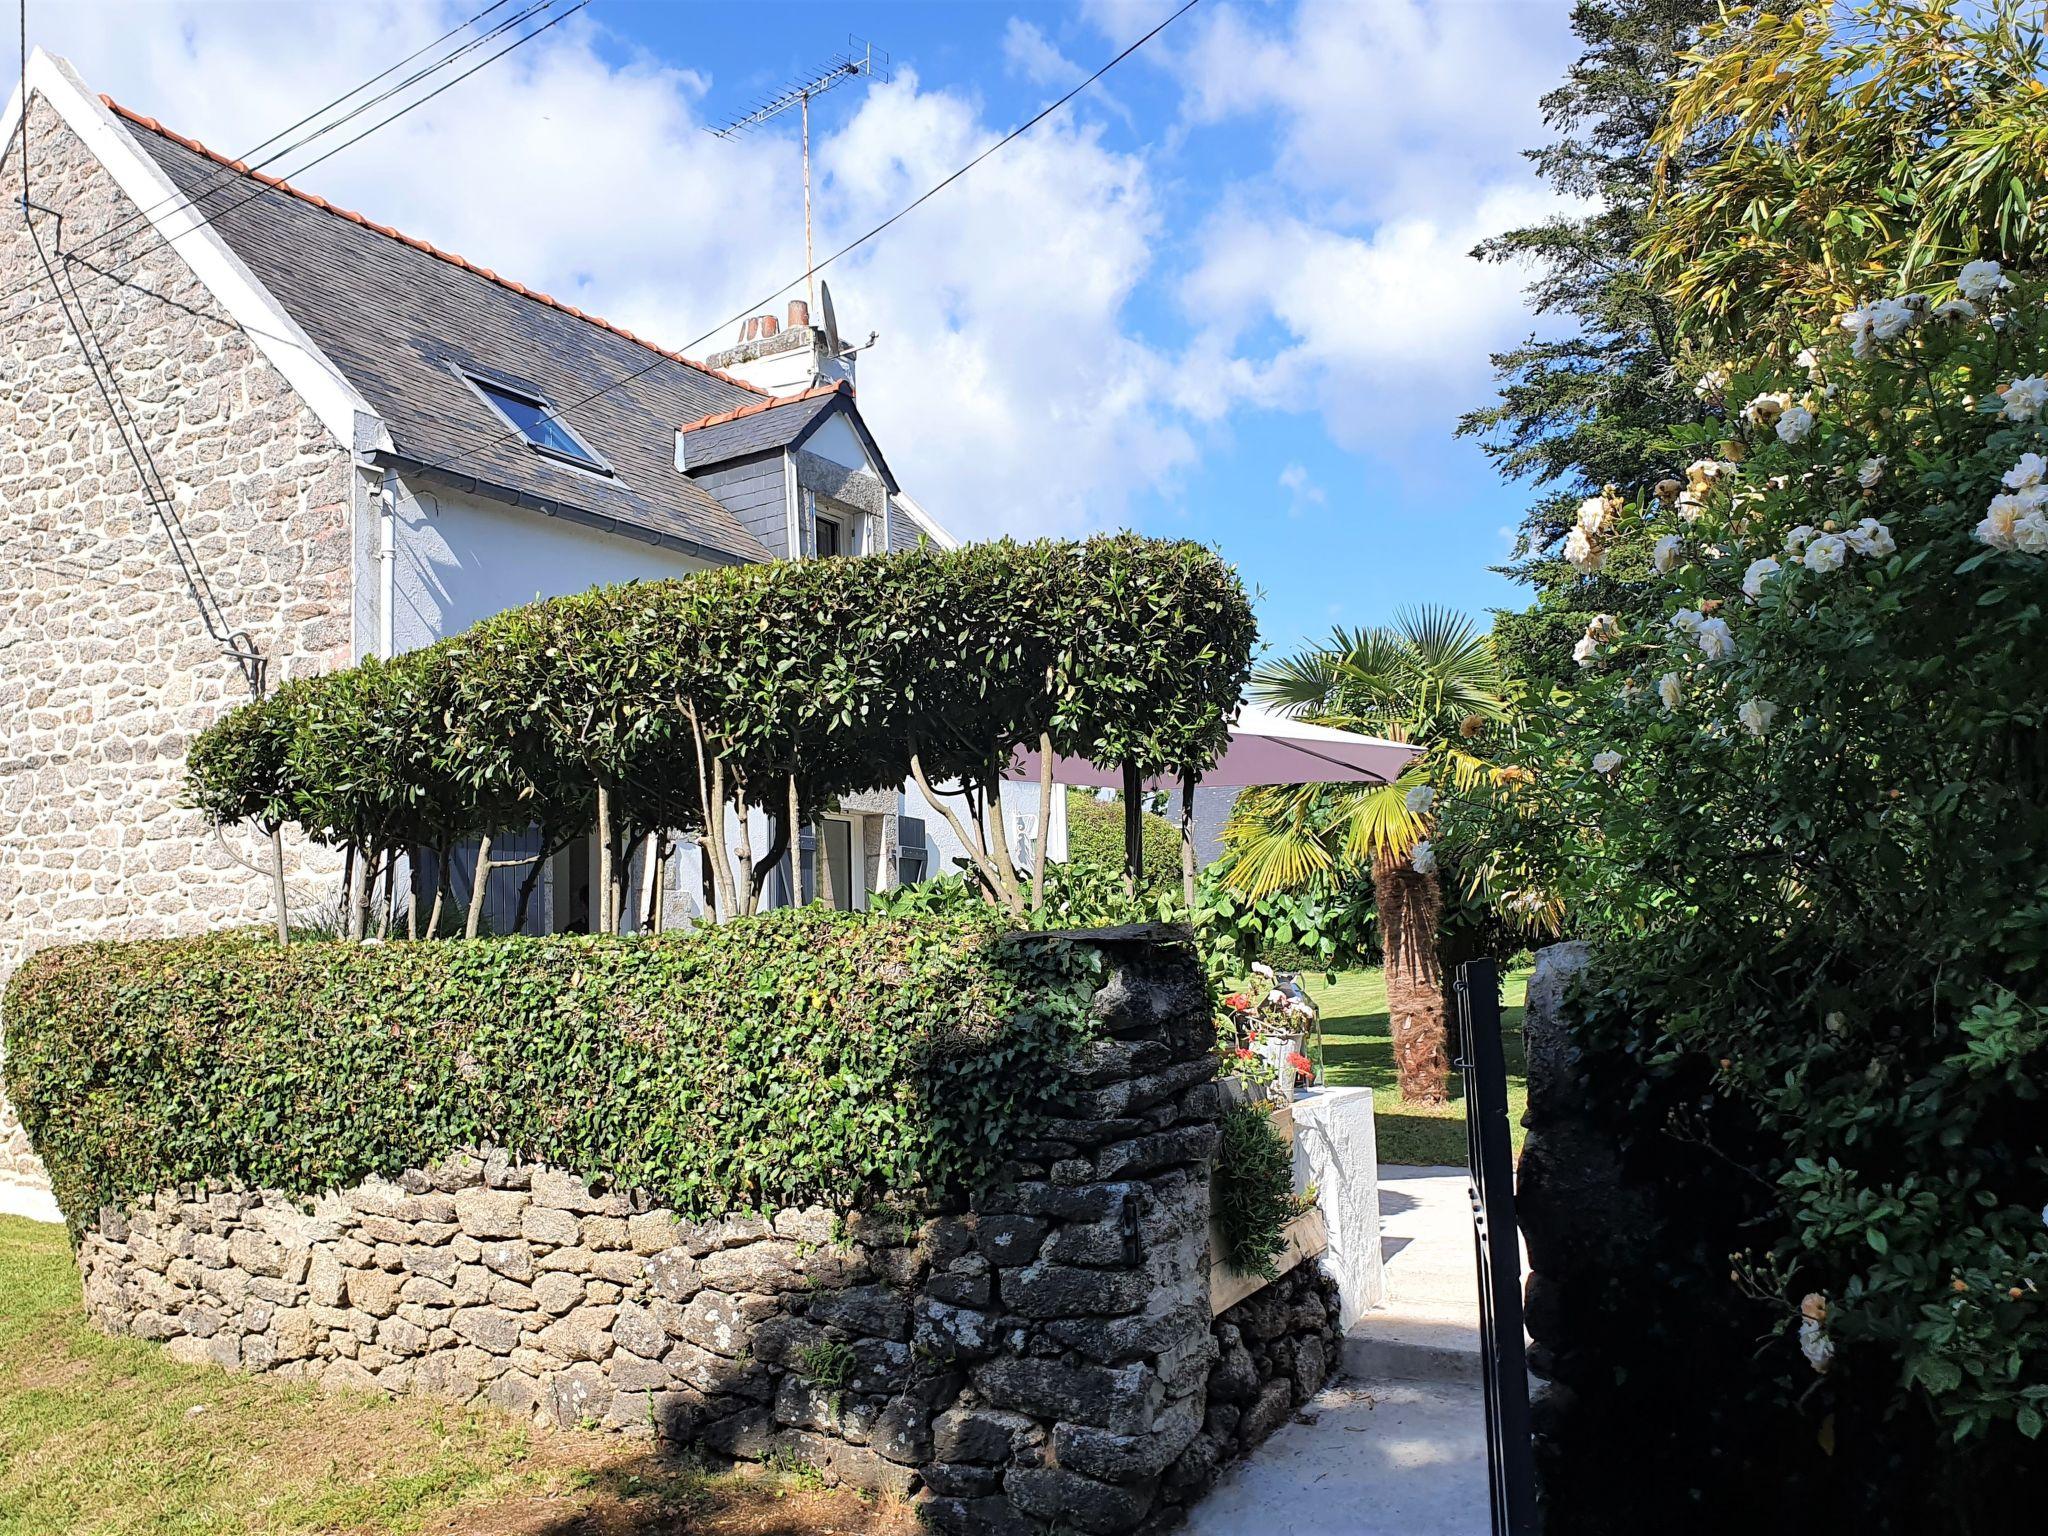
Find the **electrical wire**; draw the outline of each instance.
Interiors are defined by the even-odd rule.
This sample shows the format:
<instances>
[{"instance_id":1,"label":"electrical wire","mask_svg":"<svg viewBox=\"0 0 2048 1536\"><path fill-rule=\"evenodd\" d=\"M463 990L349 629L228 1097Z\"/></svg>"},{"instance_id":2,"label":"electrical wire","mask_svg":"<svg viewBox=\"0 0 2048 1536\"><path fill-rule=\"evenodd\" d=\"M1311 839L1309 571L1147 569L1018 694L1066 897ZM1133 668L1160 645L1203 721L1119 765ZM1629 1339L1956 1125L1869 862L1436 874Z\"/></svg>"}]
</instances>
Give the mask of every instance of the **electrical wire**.
<instances>
[{"instance_id":1,"label":"electrical wire","mask_svg":"<svg viewBox=\"0 0 2048 1536\"><path fill-rule=\"evenodd\" d=\"M327 125L251 165L253 158L289 134L314 121L484 19L512 0L492 0L492 3L422 47L321 106L235 157L250 170L258 169L332 131L395 94L440 69L476 45L475 40ZM179 206L188 206L243 173L224 167L213 184L194 194L170 193L153 205L135 210L66 255L75 259L103 247L139 222L154 220L159 213L177 212ZM485 38L502 30L508 23L499 23ZM553 0L542 0L525 15ZM0 293L1 303L12 293ZM24 61L24 102L26 97Z\"/></svg>"},{"instance_id":2,"label":"electrical wire","mask_svg":"<svg viewBox=\"0 0 2048 1536\"><path fill-rule=\"evenodd\" d=\"M588 6L592 0L577 0L568 9L558 12L532 31L523 34L458 75L439 84L432 90L409 102L388 116L373 123L361 131L294 169L292 175L300 175L358 143L368 136L431 101L516 49L528 43ZM212 224L257 198L277 190L259 180L252 191L235 201L205 213L172 238L180 238ZM541 0L536 5L494 28L486 37L501 35L505 26L536 13L555 0ZM36 285L31 280L0 295L1 303ZM238 173L232 173L199 197L209 196L228 180L245 179ZM467 44L451 58L470 50L475 44ZM322 134L307 135L301 144L310 142ZM62 253L67 261L75 258L78 252ZM122 263L116 263L111 270L118 271Z\"/></svg>"},{"instance_id":3,"label":"electrical wire","mask_svg":"<svg viewBox=\"0 0 2048 1536\"><path fill-rule=\"evenodd\" d=\"M936 184L878 224L815 264L810 270L817 273L872 240L1010 143L1055 113L1199 4L1200 0L1188 0L1055 101L1007 133ZM562 416L659 369L671 360L659 355L653 361L563 406L546 408L549 419L566 428ZM801 274L675 350L685 353L771 304L777 299L806 280ZM491 435L456 454L422 466L420 472L440 471L504 442L524 439L524 433L516 430Z\"/></svg>"}]
</instances>

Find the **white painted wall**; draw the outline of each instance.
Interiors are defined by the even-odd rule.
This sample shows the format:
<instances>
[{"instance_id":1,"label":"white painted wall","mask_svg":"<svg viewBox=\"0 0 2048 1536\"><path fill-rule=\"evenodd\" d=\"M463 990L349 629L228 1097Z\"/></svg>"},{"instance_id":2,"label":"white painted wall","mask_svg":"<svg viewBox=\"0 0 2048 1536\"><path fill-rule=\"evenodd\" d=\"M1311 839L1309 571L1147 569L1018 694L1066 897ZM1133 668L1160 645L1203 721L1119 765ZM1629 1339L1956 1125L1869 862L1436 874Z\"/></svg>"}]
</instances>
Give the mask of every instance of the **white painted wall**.
<instances>
[{"instance_id":1,"label":"white painted wall","mask_svg":"<svg viewBox=\"0 0 2048 1536\"><path fill-rule=\"evenodd\" d=\"M925 877L929 879L960 872L954 860L965 856L965 849L943 816L912 782L904 787L901 814L922 820L928 856ZM1013 857L1017 856L1021 840L1027 844L1035 838L1039 793L1036 783L1005 783L1001 792L1005 828ZM1048 837L1049 856L1055 861L1064 861L1067 855L1066 791L1055 785ZM967 815L965 800L955 795L943 796L952 812L965 822Z\"/></svg>"},{"instance_id":2,"label":"white painted wall","mask_svg":"<svg viewBox=\"0 0 2048 1536\"><path fill-rule=\"evenodd\" d=\"M459 632L479 620L537 598L573 594L601 584L676 576L706 568L707 563L668 549L592 529L580 524L429 487L413 487L400 482L394 612L394 644L401 652Z\"/></svg>"},{"instance_id":3,"label":"white painted wall","mask_svg":"<svg viewBox=\"0 0 2048 1536\"><path fill-rule=\"evenodd\" d=\"M878 470L871 462L857 433L843 413L835 412L808 438L803 441L801 449L848 468Z\"/></svg>"}]
</instances>

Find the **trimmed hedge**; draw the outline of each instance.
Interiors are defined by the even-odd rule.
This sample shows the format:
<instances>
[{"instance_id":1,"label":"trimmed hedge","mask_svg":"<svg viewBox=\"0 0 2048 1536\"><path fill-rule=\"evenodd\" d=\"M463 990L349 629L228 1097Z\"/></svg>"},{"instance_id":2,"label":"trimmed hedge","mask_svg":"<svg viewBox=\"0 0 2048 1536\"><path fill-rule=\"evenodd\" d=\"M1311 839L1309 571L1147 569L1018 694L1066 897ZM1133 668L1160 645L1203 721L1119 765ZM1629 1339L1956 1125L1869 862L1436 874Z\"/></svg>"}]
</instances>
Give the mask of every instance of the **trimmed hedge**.
<instances>
[{"instance_id":1,"label":"trimmed hedge","mask_svg":"<svg viewBox=\"0 0 2048 1536\"><path fill-rule=\"evenodd\" d=\"M1102 957L1083 943L1005 935L992 912L877 920L813 906L660 938L511 938L460 945L271 944L251 935L61 947L37 954L14 975L6 994L6 1084L75 1230L104 1205L182 1183L260 1185L303 1196L428 1164L464 1146L490 1143L622 1188L644 1189L688 1218L816 1202L842 1209L894 1195L961 1194L987 1178L1057 1099L1066 1057L1085 1036Z\"/></svg>"},{"instance_id":2,"label":"trimmed hedge","mask_svg":"<svg viewBox=\"0 0 2048 1536\"><path fill-rule=\"evenodd\" d=\"M1098 801L1090 789L1067 789L1068 862L1121 879L1125 868L1125 826L1123 801ZM1180 891L1182 878L1181 835L1179 825L1166 817L1148 811L1141 813L1143 889L1147 895Z\"/></svg>"}]
</instances>

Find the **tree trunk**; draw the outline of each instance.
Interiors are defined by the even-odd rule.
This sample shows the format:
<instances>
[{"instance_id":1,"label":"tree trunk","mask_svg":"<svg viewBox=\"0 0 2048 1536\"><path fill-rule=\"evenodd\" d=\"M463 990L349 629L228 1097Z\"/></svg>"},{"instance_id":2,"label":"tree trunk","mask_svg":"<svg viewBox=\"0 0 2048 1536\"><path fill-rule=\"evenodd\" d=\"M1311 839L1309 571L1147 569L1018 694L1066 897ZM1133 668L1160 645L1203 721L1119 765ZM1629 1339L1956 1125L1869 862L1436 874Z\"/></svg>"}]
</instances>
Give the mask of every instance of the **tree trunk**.
<instances>
[{"instance_id":1,"label":"tree trunk","mask_svg":"<svg viewBox=\"0 0 2048 1536\"><path fill-rule=\"evenodd\" d=\"M1143 865L1142 781L1136 765L1128 763L1123 766L1124 825L1126 861L1124 884L1126 897L1135 900L1141 888Z\"/></svg>"},{"instance_id":2,"label":"tree trunk","mask_svg":"<svg viewBox=\"0 0 2048 1536\"><path fill-rule=\"evenodd\" d=\"M1444 987L1437 949L1442 896L1436 874L1418 874L1407 859L1383 856L1374 862L1373 879L1384 961L1391 1036L1402 1102L1437 1106L1447 1102L1448 1062Z\"/></svg>"},{"instance_id":3,"label":"tree trunk","mask_svg":"<svg viewBox=\"0 0 2048 1536\"><path fill-rule=\"evenodd\" d=\"M541 878L552 850L550 829L542 825L538 830L538 851L521 883L516 906L514 933L523 933L527 922L530 901Z\"/></svg>"},{"instance_id":4,"label":"tree trunk","mask_svg":"<svg viewBox=\"0 0 2048 1536\"><path fill-rule=\"evenodd\" d=\"M430 941L438 938L444 908L452 902L452 872L450 868L452 848L446 844L435 849L436 863L436 875L435 892L424 937Z\"/></svg>"},{"instance_id":5,"label":"tree trunk","mask_svg":"<svg viewBox=\"0 0 2048 1536\"><path fill-rule=\"evenodd\" d=\"M1194 832L1195 781L1193 775L1184 772L1182 790L1181 836L1180 842L1183 896L1185 903L1191 914L1195 905L1197 884Z\"/></svg>"},{"instance_id":6,"label":"tree trunk","mask_svg":"<svg viewBox=\"0 0 2048 1536\"><path fill-rule=\"evenodd\" d=\"M1050 820L1053 804L1054 776L1053 747L1049 733L1040 733L1039 744L1041 763L1038 802L1038 823L1030 892L1030 911L1035 920L1042 912Z\"/></svg>"},{"instance_id":7,"label":"tree trunk","mask_svg":"<svg viewBox=\"0 0 2048 1536\"><path fill-rule=\"evenodd\" d=\"M492 836L487 833L481 836L475 864L471 896L466 916L464 936L466 940L475 940L483 913L491 867Z\"/></svg>"},{"instance_id":8,"label":"tree trunk","mask_svg":"<svg viewBox=\"0 0 2048 1536\"><path fill-rule=\"evenodd\" d=\"M280 945L288 945L290 938L284 856L281 827L271 827L269 835L271 850L271 867L274 899L276 908L276 933Z\"/></svg>"},{"instance_id":9,"label":"tree trunk","mask_svg":"<svg viewBox=\"0 0 2048 1536\"><path fill-rule=\"evenodd\" d=\"M597 823L596 836L598 867L593 885L594 910L592 914L593 932L611 933L610 908L612 889L611 862L612 836L610 799L607 787L601 781L596 788L596 805Z\"/></svg>"}]
</instances>

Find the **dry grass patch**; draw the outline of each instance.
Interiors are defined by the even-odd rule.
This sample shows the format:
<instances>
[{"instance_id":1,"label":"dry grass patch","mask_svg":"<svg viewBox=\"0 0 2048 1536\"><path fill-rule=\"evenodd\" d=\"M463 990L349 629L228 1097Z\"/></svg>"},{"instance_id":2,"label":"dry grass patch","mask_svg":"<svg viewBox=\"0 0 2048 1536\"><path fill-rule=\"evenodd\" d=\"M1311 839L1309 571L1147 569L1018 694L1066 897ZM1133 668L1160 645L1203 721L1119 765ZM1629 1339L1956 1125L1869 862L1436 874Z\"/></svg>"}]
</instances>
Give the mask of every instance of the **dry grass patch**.
<instances>
[{"instance_id":1,"label":"dry grass patch","mask_svg":"<svg viewBox=\"0 0 2048 1536\"><path fill-rule=\"evenodd\" d=\"M156 1345L102 1336L83 1315L76 1270L61 1228L0 1216L0 1536L238 1536L242 1533L476 1533L482 1536L908 1536L918 1525L907 1506L787 1477L714 1474L652 1457L644 1444L609 1435L540 1432L504 1416L426 1399L337 1394L175 1363Z\"/></svg>"}]
</instances>

